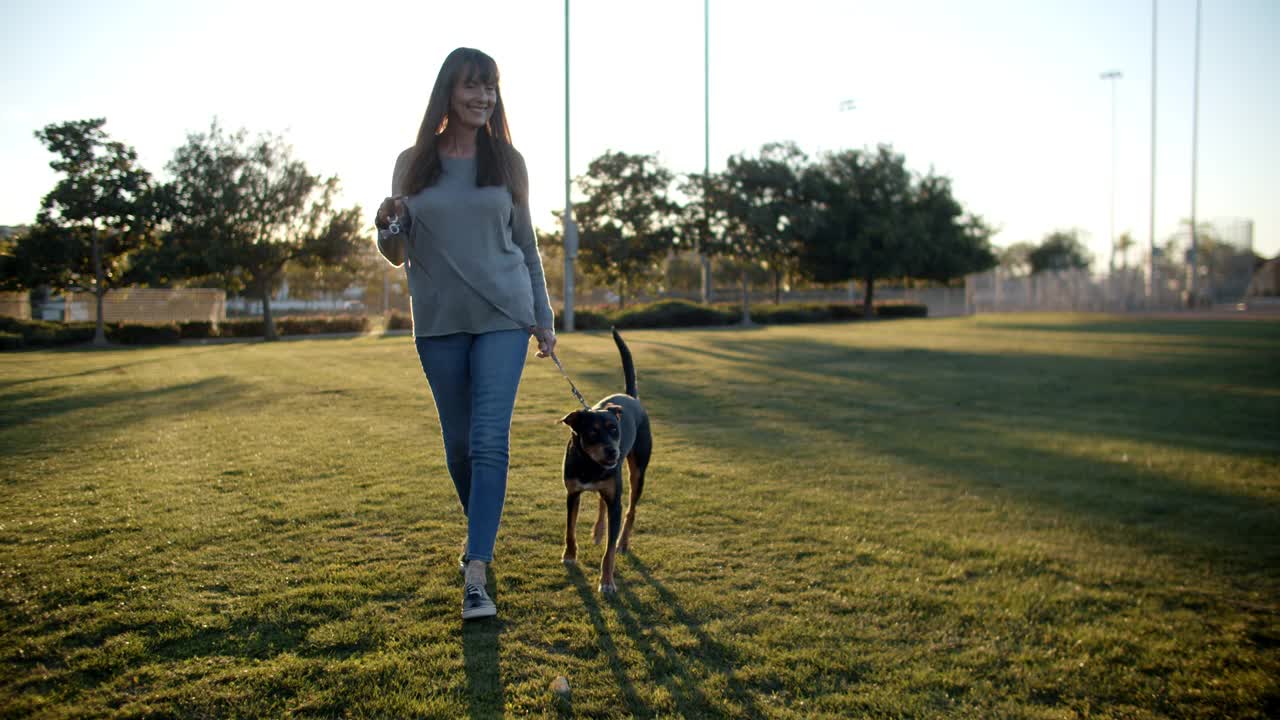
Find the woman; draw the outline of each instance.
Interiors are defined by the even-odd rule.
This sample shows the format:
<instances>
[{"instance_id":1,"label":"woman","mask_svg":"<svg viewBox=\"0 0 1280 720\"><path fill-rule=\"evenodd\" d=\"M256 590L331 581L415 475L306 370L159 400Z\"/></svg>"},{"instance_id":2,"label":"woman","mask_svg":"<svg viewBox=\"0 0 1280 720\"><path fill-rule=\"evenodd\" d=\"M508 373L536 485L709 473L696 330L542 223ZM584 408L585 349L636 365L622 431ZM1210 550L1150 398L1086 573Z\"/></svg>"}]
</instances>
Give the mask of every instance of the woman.
<instances>
[{"instance_id":1,"label":"woman","mask_svg":"<svg viewBox=\"0 0 1280 720\"><path fill-rule=\"evenodd\" d=\"M415 145L399 154L393 175L392 193L378 209L379 251L394 265L407 265L416 348L438 410L448 468L469 524L463 558L465 581L462 618L492 617L497 608L485 590L487 564L491 562L505 497L511 420L530 335L537 337L540 357L547 357L556 347L552 314L529 210L527 173L522 156L512 147L493 58L477 50L459 47L446 58L438 74Z\"/></svg>"}]
</instances>

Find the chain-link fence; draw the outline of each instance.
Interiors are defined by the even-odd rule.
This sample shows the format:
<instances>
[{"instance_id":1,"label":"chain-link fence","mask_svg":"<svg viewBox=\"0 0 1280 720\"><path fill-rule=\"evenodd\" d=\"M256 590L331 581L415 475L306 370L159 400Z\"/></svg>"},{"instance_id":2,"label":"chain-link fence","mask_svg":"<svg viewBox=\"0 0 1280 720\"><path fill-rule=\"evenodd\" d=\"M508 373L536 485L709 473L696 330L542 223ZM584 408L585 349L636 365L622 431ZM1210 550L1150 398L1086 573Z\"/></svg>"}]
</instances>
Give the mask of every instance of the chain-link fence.
<instances>
[{"instance_id":1,"label":"chain-link fence","mask_svg":"<svg viewBox=\"0 0 1280 720\"><path fill-rule=\"evenodd\" d=\"M6 317L26 320L31 318L31 306L29 300L29 292L0 292L0 317Z\"/></svg>"},{"instance_id":2,"label":"chain-link fence","mask_svg":"<svg viewBox=\"0 0 1280 720\"><path fill-rule=\"evenodd\" d=\"M226 319L226 294L220 289L196 288L163 289L143 288L110 289L103 298L103 321L112 323L116 322L148 324L199 321L218 323ZM62 319L66 321L91 321L96 319L96 299L93 293L70 293L63 298Z\"/></svg>"}]
</instances>

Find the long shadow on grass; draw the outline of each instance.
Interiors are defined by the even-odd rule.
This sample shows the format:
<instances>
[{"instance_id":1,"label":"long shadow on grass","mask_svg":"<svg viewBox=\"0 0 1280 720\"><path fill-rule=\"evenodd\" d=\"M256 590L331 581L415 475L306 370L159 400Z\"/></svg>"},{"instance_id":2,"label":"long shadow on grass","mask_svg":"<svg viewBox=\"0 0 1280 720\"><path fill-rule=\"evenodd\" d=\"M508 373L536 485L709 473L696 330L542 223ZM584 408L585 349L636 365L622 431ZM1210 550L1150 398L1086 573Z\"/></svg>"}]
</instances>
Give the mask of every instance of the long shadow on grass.
<instances>
[{"instance_id":1,"label":"long shadow on grass","mask_svg":"<svg viewBox=\"0 0 1280 720\"><path fill-rule=\"evenodd\" d=\"M0 388L4 388L31 383L44 382L122 371L128 368L164 362L172 362L172 357L160 356L145 359L86 369L82 371L5 380L0 381ZM147 346L127 347L113 347L107 350L97 349L50 349L41 351L58 354L71 353L94 353L111 352L113 357L117 354L127 354L155 349ZM228 345L185 351L183 357L230 349L234 346Z\"/></svg>"},{"instance_id":2,"label":"long shadow on grass","mask_svg":"<svg viewBox=\"0 0 1280 720\"><path fill-rule=\"evenodd\" d=\"M503 628L502 620L494 619L484 621L464 622L461 631L470 718L487 718L502 714L505 703L505 691L500 668L500 641Z\"/></svg>"},{"instance_id":3,"label":"long shadow on grass","mask_svg":"<svg viewBox=\"0 0 1280 720\"><path fill-rule=\"evenodd\" d=\"M1221 340L1242 340L1240 329L1232 325L1239 321L1220 320L1201 320L1189 319L1164 321L1160 320L1116 318L1112 319L1101 319L1077 323L1063 322L1024 323L1013 321L978 321L980 327L1014 331L1051 332L1166 336L1212 338L1214 347L1223 347ZM1280 339L1280 323L1273 320L1251 320L1255 324L1249 331L1249 335L1274 341Z\"/></svg>"},{"instance_id":4,"label":"long shadow on grass","mask_svg":"<svg viewBox=\"0 0 1280 720\"><path fill-rule=\"evenodd\" d=\"M569 565L566 570L588 612L601 648L609 656L608 664L616 682L624 697L628 707L633 714L645 714L641 702L622 662L615 644L604 620L598 596L582 571L577 565Z\"/></svg>"},{"instance_id":5,"label":"long shadow on grass","mask_svg":"<svg viewBox=\"0 0 1280 720\"><path fill-rule=\"evenodd\" d=\"M725 675L728 697L741 706L738 716L757 717L762 715L750 691L733 676L732 669L738 665L736 653L703 630L701 621L681 604L678 596L653 577L646 564L632 553L626 556L626 567L637 571L645 584L655 591L659 601L651 604L643 601L626 582L620 583L618 592L609 603L635 649L646 658L648 682L666 688L675 705L675 716L700 717L720 715L724 712L713 705L701 687L709 676ZM590 617L601 647L608 656L608 664L627 704L627 712L634 716L653 715L653 709L642 704L628 673L645 672L645 668L627 667L621 659L615 642L604 619L600 598L582 571L576 566L569 566L567 571ZM677 649L660 629L669 624L677 624L695 639L696 646L687 650Z\"/></svg>"},{"instance_id":6,"label":"long shadow on grass","mask_svg":"<svg viewBox=\"0 0 1280 720\"><path fill-rule=\"evenodd\" d=\"M15 454L42 447L64 447L77 445L77 438L83 439L86 433L101 431L116 433L127 431L132 424L146 420L207 411L233 401L243 386L233 377L217 376L195 381L146 390L139 390L130 388L44 397L23 392L0 392L0 439L8 451ZM37 431L28 431L27 425L56 417L64 421L68 415L70 422L39 423ZM86 422L81 422L78 413L92 411L92 417Z\"/></svg>"},{"instance_id":7,"label":"long shadow on grass","mask_svg":"<svg viewBox=\"0 0 1280 720\"><path fill-rule=\"evenodd\" d=\"M1225 353L1208 359L967 353L946 351L864 349L813 340L758 338L740 342L726 336L711 349L656 343L717 360L695 376L669 377L641 373L642 394L657 424L693 437L710 430L739 429L737 433L718 432L699 442L728 457L749 453L793 453L806 446L843 453L849 448L890 454L939 476L963 479L978 493L1018 499L1056 512L1143 531L1125 533L1126 541L1147 543L1155 552L1172 552L1159 536L1181 538L1211 561L1225 560L1250 571L1268 573L1280 556L1280 506L1262 497L1193 482L1145 466L1141 458L1102 459L1057 449L1056 444L1025 440L1030 435L1062 438L1067 446L1117 440L1173 449L1191 448L1274 466L1280 441L1273 419L1280 416L1279 382L1266 357ZM1257 388L1252 403L1213 389L1215 383ZM643 369L643 343L632 347Z\"/></svg>"}]
</instances>

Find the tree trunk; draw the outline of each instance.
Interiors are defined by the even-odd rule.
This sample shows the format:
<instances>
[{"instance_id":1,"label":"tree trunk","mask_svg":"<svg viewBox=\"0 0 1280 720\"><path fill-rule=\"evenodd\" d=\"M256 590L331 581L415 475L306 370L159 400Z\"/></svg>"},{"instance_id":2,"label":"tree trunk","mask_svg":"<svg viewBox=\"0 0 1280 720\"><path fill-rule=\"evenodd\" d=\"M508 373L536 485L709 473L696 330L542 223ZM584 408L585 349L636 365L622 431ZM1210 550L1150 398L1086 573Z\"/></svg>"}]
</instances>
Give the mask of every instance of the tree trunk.
<instances>
[{"instance_id":1,"label":"tree trunk","mask_svg":"<svg viewBox=\"0 0 1280 720\"><path fill-rule=\"evenodd\" d=\"M752 324L749 308L749 282L748 275L749 269L744 265L741 272L742 298L742 314L741 325L748 326Z\"/></svg>"},{"instance_id":2,"label":"tree trunk","mask_svg":"<svg viewBox=\"0 0 1280 720\"><path fill-rule=\"evenodd\" d=\"M270 288L272 284L269 279L260 283L263 305L264 339L268 341L274 341L278 339L275 329L270 307Z\"/></svg>"},{"instance_id":3,"label":"tree trunk","mask_svg":"<svg viewBox=\"0 0 1280 720\"><path fill-rule=\"evenodd\" d=\"M870 319L874 318L873 298L874 274L868 273L864 278L865 295L864 298L864 319Z\"/></svg>"},{"instance_id":4,"label":"tree trunk","mask_svg":"<svg viewBox=\"0 0 1280 720\"><path fill-rule=\"evenodd\" d=\"M780 305L781 300L780 299L781 271L775 268L774 273L774 285L775 305Z\"/></svg>"},{"instance_id":5,"label":"tree trunk","mask_svg":"<svg viewBox=\"0 0 1280 720\"><path fill-rule=\"evenodd\" d=\"M620 279L618 287L618 296L619 308L620 310L625 308L626 292L627 294L626 282L625 277L624 279Z\"/></svg>"},{"instance_id":6,"label":"tree trunk","mask_svg":"<svg viewBox=\"0 0 1280 720\"><path fill-rule=\"evenodd\" d=\"M713 302L713 278L710 257L704 253L699 252L701 288L701 300L703 304L709 304Z\"/></svg>"},{"instance_id":7,"label":"tree trunk","mask_svg":"<svg viewBox=\"0 0 1280 720\"><path fill-rule=\"evenodd\" d=\"M104 286L104 273L102 267L100 241L95 232L92 241L92 258L94 266L95 278L94 292L96 301L96 327L92 345L99 346L104 346L108 345L105 335L103 312L105 291Z\"/></svg>"}]
</instances>

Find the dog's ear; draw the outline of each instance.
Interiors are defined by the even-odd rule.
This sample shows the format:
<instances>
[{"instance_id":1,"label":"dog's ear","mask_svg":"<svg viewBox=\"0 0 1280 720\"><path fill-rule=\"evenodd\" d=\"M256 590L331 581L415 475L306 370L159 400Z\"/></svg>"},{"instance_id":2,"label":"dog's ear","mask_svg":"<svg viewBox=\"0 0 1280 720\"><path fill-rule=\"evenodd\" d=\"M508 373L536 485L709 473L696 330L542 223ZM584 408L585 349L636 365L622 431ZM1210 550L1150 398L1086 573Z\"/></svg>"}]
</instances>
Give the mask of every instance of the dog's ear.
<instances>
[{"instance_id":1,"label":"dog's ear","mask_svg":"<svg viewBox=\"0 0 1280 720\"><path fill-rule=\"evenodd\" d=\"M563 417L560 422L576 430L581 419L582 411L575 410Z\"/></svg>"},{"instance_id":2,"label":"dog's ear","mask_svg":"<svg viewBox=\"0 0 1280 720\"><path fill-rule=\"evenodd\" d=\"M623 413L623 408L616 404L610 404L606 405L604 409L612 413L617 417L621 417Z\"/></svg>"}]
</instances>

